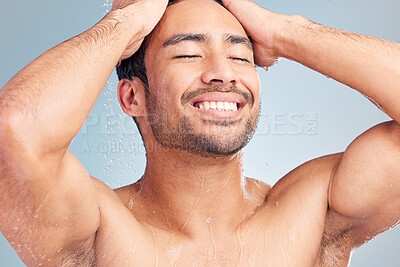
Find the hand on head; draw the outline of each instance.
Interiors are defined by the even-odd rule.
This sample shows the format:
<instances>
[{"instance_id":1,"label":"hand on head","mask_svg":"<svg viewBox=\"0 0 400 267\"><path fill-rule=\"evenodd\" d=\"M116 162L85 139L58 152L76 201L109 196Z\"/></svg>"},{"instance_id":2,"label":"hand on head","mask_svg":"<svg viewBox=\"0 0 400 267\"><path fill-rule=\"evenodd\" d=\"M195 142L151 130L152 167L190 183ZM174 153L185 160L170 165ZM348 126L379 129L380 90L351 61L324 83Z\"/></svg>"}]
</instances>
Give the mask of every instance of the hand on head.
<instances>
[{"instance_id":1,"label":"hand on head","mask_svg":"<svg viewBox=\"0 0 400 267\"><path fill-rule=\"evenodd\" d=\"M278 30L275 22L277 14L261 7L249 0L222 0L224 5L238 20L243 26L251 38L254 46L255 64L261 67L267 68L273 65L277 62L279 56L276 53L274 47L274 41L275 33Z\"/></svg>"},{"instance_id":2,"label":"hand on head","mask_svg":"<svg viewBox=\"0 0 400 267\"><path fill-rule=\"evenodd\" d=\"M255 64L261 67L267 68L275 64L279 58L274 48L274 41L275 35L279 30L277 26L277 14L261 7L249 0L222 0L224 5L238 20L244 27L251 38L254 46ZM118 9L123 10L123 16L127 16L132 22L133 30L137 33L127 47L121 58L126 59L135 53L139 48L145 37L152 31L159 21L164 13L169 0L114 0L113 4L112 11Z\"/></svg>"},{"instance_id":3,"label":"hand on head","mask_svg":"<svg viewBox=\"0 0 400 267\"><path fill-rule=\"evenodd\" d=\"M138 33L132 38L120 60L128 58L134 54L139 48L145 37L152 31L159 21L163 15L168 4L168 0L114 0L113 2L112 11L118 10L122 10L122 15L129 19L132 23L133 31Z\"/></svg>"}]
</instances>

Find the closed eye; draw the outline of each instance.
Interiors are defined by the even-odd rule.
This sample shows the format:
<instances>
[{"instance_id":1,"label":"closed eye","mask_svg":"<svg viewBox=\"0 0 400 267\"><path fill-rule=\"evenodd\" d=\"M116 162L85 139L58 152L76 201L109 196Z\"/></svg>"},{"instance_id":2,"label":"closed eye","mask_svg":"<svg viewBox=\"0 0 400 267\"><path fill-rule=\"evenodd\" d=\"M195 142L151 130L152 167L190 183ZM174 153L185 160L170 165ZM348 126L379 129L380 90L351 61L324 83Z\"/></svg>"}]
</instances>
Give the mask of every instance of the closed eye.
<instances>
[{"instance_id":1,"label":"closed eye","mask_svg":"<svg viewBox=\"0 0 400 267\"><path fill-rule=\"evenodd\" d=\"M178 56L173 57L177 59L182 58L190 58L188 59L193 58L197 58L201 56L197 55L181 55L179 56Z\"/></svg>"},{"instance_id":2,"label":"closed eye","mask_svg":"<svg viewBox=\"0 0 400 267\"><path fill-rule=\"evenodd\" d=\"M244 58L234 57L229 57L229 59L237 60L240 61L248 63L250 63L250 61Z\"/></svg>"}]
</instances>

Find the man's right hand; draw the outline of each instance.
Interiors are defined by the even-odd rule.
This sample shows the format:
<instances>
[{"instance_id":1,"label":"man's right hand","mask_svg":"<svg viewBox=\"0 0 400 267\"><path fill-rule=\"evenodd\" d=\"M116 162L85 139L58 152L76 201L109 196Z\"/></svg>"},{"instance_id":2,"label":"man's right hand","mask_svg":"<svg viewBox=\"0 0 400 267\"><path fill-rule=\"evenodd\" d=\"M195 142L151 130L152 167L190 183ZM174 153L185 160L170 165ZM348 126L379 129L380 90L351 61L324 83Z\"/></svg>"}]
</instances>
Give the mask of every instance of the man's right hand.
<instances>
[{"instance_id":1,"label":"man's right hand","mask_svg":"<svg viewBox=\"0 0 400 267\"><path fill-rule=\"evenodd\" d=\"M113 2L112 11L117 10L121 10L124 16L131 18L134 23L132 26L133 30L138 33L131 40L121 58L121 60L128 58L134 54L139 48L145 37L152 31L159 21L164 13L168 3L168 0L114 0Z\"/></svg>"}]
</instances>

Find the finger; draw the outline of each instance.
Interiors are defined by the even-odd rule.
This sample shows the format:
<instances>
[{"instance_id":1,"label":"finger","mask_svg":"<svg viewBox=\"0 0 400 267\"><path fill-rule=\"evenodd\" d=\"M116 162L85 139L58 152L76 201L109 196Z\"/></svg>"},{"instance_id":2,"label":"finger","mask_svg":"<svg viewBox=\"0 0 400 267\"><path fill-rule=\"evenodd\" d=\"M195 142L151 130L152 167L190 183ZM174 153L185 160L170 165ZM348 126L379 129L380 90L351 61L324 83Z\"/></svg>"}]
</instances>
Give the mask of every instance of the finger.
<instances>
[{"instance_id":1,"label":"finger","mask_svg":"<svg viewBox=\"0 0 400 267\"><path fill-rule=\"evenodd\" d=\"M240 21L244 21L253 18L254 21L254 19L253 15L259 15L264 9L256 4L250 0L222 0L223 3L226 8Z\"/></svg>"},{"instance_id":2,"label":"finger","mask_svg":"<svg viewBox=\"0 0 400 267\"><path fill-rule=\"evenodd\" d=\"M267 17L275 13L264 8L258 5L250 0L222 0L224 5L248 31L252 31L252 29L258 28L262 25L266 25L268 21L267 22Z\"/></svg>"}]
</instances>

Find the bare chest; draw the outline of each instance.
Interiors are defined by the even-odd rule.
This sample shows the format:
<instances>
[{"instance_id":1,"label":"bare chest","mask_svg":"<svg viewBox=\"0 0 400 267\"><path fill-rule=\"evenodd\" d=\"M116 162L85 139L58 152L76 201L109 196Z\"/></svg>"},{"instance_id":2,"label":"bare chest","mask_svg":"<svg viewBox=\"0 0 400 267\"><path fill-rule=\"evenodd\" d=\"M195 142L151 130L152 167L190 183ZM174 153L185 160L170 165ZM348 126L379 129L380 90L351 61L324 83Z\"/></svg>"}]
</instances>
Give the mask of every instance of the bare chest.
<instances>
[{"instance_id":1,"label":"bare chest","mask_svg":"<svg viewBox=\"0 0 400 267\"><path fill-rule=\"evenodd\" d=\"M123 226L111 228L110 232L98 237L96 241L96 266L237 266L297 266L319 266L330 267L347 266L350 252L345 243L345 238L332 238L319 230L313 230L312 226L294 225L293 222L288 221L279 223L274 223L266 227L255 227L254 223L246 224L239 228L236 233L218 236L211 231L202 238L188 241L179 237L174 234L155 230L150 227L145 231L128 231L129 225L125 230Z\"/></svg>"}]
</instances>

